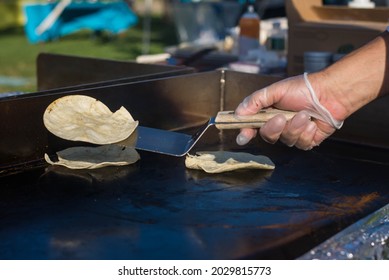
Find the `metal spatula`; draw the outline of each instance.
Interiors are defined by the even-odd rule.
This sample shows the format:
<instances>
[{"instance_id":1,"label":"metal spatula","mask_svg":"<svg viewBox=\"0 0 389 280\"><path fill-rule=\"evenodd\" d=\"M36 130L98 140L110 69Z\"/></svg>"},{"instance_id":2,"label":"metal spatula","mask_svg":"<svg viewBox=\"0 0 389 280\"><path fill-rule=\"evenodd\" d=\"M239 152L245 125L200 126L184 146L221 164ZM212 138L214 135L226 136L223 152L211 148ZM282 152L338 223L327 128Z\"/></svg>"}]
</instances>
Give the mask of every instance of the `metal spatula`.
<instances>
[{"instance_id":1,"label":"metal spatula","mask_svg":"<svg viewBox=\"0 0 389 280\"><path fill-rule=\"evenodd\" d=\"M233 111L222 111L218 113L216 117L213 117L199 129L196 133L192 135L170 131L146 127L138 126L137 131L137 140L134 148L138 149L158 153L179 157L183 156L189 152L209 127L214 125L219 129L259 128L277 114L284 114L289 121L297 112L286 111L275 109L265 109L254 115L236 117Z\"/></svg>"}]
</instances>

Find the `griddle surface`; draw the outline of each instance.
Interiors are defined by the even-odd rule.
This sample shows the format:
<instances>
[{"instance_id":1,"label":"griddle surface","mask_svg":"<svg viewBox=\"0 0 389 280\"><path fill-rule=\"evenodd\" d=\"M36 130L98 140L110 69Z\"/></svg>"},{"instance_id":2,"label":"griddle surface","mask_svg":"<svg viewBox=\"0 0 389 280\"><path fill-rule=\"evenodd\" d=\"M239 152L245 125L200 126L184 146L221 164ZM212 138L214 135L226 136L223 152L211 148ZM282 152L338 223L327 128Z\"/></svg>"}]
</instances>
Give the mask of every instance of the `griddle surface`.
<instances>
[{"instance_id":1,"label":"griddle surface","mask_svg":"<svg viewBox=\"0 0 389 280\"><path fill-rule=\"evenodd\" d=\"M199 149L245 151L269 156L276 164L275 171L239 171L222 174L210 174L185 168L184 159L141 152L141 160L134 165L122 167L109 167L96 170L73 171L62 167L38 167L0 178L0 259L232 259L249 258L292 259L299 256L350 224L386 204L389 199L389 179L388 164L385 160L388 151L328 141L312 151L305 152L279 145L271 145L259 142L244 149L230 144L199 144Z\"/></svg>"}]
</instances>

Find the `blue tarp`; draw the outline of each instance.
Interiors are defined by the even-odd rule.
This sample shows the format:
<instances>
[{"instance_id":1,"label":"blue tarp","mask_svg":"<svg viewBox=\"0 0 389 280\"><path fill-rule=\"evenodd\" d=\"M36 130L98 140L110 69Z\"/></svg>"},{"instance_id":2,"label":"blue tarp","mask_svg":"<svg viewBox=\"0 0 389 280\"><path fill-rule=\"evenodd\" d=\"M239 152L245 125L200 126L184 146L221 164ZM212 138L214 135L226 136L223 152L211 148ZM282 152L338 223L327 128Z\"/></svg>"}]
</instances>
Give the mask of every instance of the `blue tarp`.
<instances>
[{"instance_id":1,"label":"blue tarp","mask_svg":"<svg viewBox=\"0 0 389 280\"><path fill-rule=\"evenodd\" d=\"M93 3L84 2L78 3L72 3L68 5L51 27L42 34L37 34L36 29L41 23L51 12L55 8L56 3L40 4L29 4L24 6L24 12L26 17L25 32L28 39L31 43L35 43L49 41L78 31L84 29L95 31L107 31L116 34L120 33L133 26L138 22L138 18L125 1L120 1L109 3L101 3L97 2Z\"/></svg>"}]
</instances>

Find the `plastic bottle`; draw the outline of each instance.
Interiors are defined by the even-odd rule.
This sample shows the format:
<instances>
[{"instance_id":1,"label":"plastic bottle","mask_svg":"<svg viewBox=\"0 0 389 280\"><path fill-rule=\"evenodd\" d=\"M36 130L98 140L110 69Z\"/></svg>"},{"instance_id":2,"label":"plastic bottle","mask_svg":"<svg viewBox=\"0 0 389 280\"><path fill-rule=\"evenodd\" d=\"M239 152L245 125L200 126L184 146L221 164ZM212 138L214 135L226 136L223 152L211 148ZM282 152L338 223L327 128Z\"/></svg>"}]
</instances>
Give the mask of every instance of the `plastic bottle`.
<instances>
[{"instance_id":1,"label":"plastic bottle","mask_svg":"<svg viewBox=\"0 0 389 280\"><path fill-rule=\"evenodd\" d=\"M260 18L258 14L254 10L253 5L249 5L247 10L242 16L239 21L239 26L240 30L239 35L239 55L242 59L247 55L250 50L259 48L260 28Z\"/></svg>"},{"instance_id":2,"label":"plastic bottle","mask_svg":"<svg viewBox=\"0 0 389 280\"><path fill-rule=\"evenodd\" d=\"M286 53L287 35L286 31L281 28L281 24L279 21L275 21L274 23L273 21L272 29L269 33L268 37L266 41L266 46L267 50L275 52L280 57L278 58L282 59L286 58Z\"/></svg>"}]
</instances>

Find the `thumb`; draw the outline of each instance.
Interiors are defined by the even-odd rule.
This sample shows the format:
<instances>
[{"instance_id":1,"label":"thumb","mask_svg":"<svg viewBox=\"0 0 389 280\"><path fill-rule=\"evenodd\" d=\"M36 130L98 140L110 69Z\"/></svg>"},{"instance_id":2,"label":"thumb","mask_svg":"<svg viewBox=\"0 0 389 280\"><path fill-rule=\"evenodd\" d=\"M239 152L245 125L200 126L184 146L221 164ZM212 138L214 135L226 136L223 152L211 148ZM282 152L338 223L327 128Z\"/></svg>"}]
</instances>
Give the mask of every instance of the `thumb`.
<instances>
[{"instance_id":1,"label":"thumb","mask_svg":"<svg viewBox=\"0 0 389 280\"><path fill-rule=\"evenodd\" d=\"M266 103L267 95L267 90L268 89L264 88L253 93L245 98L238 106L235 111L235 115L239 116L248 115L252 115L258 113L262 108L267 107ZM256 129L244 128L246 129L241 129L239 135L237 136L236 141L239 145L243 145L247 144L250 140L256 136L258 130Z\"/></svg>"},{"instance_id":2,"label":"thumb","mask_svg":"<svg viewBox=\"0 0 389 280\"><path fill-rule=\"evenodd\" d=\"M269 102L267 102L267 89L265 88L260 90L259 90L246 97L238 106L235 111L236 116L237 115L250 115L258 113L261 109L268 106Z\"/></svg>"},{"instance_id":3,"label":"thumb","mask_svg":"<svg viewBox=\"0 0 389 280\"><path fill-rule=\"evenodd\" d=\"M238 106L235 111L235 115L250 115L258 113L261 109L266 108L272 106L280 100L282 97L283 90L279 90L278 83L276 83L255 92L245 98Z\"/></svg>"}]
</instances>

